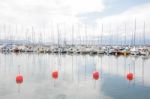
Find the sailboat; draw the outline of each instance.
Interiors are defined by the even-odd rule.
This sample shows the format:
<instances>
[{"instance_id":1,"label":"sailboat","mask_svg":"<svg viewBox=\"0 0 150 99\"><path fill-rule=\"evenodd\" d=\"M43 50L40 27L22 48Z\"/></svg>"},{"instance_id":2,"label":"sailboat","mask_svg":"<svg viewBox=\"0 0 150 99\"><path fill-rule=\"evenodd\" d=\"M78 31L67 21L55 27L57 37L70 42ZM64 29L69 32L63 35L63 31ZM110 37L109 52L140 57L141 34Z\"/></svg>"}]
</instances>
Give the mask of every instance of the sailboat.
<instances>
[{"instance_id":1,"label":"sailboat","mask_svg":"<svg viewBox=\"0 0 150 99\"><path fill-rule=\"evenodd\" d=\"M102 23L101 32L101 40L97 39L100 41L101 41L101 46L98 48L97 53L100 54L104 54L105 52L105 47L102 47L102 41L103 29L103 25ZM99 37L98 36L98 38L99 38Z\"/></svg>"},{"instance_id":2,"label":"sailboat","mask_svg":"<svg viewBox=\"0 0 150 99\"><path fill-rule=\"evenodd\" d=\"M145 23L144 21L143 32L143 47L139 48L139 52L141 56L142 55L148 56L149 54L149 52L145 45Z\"/></svg>"},{"instance_id":3,"label":"sailboat","mask_svg":"<svg viewBox=\"0 0 150 99\"><path fill-rule=\"evenodd\" d=\"M119 49L118 50L117 55L122 55L126 56L130 54L129 47L127 47L126 40L126 24L124 25L125 27L125 33L124 44L124 48L123 46Z\"/></svg>"},{"instance_id":4,"label":"sailboat","mask_svg":"<svg viewBox=\"0 0 150 99\"><path fill-rule=\"evenodd\" d=\"M135 42L136 30L136 19L135 21L134 27L133 38L133 46L130 50L130 54L133 55L139 55L139 51L138 50L135 46Z\"/></svg>"}]
</instances>

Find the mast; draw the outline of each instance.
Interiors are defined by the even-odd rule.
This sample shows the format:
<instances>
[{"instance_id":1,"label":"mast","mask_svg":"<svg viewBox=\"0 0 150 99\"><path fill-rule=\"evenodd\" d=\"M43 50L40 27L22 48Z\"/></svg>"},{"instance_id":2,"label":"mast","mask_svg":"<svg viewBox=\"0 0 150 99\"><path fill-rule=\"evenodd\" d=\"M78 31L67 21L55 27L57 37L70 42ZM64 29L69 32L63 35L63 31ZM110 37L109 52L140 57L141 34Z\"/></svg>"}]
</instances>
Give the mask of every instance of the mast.
<instances>
[{"instance_id":1,"label":"mast","mask_svg":"<svg viewBox=\"0 0 150 99\"><path fill-rule=\"evenodd\" d=\"M6 24L4 24L4 31L5 35L4 36L4 40L8 39L7 38L6 26Z\"/></svg>"},{"instance_id":2,"label":"mast","mask_svg":"<svg viewBox=\"0 0 150 99\"><path fill-rule=\"evenodd\" d=\"M109 26L109 31L110 35L111 35L111 23ZM109 41L108 45L111 45L111 42L110 44L111 40L112 37L110 36L110 42Z\"/></svg>"},{"instance_id":3,"label":"mast","mask_svg":"<svg viewBox=\"0 0 150 99\"><path fill-rule=\"evenodd\" d=\"M124 25L125 27L125 40L124 45L126 46L127 45L126 38L126 24Z\"/></svg>"},{"instance_id":4,"label":"mast","mask_svg":"<svg viewBox=\"0 0 150 99\"><path fill-rule=\"evenodd\" d=\"M26 44L24 45L27 45L28 39L28 34L29 30L27 28L26 31L25 35L26 43L25 41Z\"/></svg>"},{"instance_id":5,"label":"mast","mask_svg":"<svg viewBox=\"0 0 150 99\"><path fill-rule=\"evenodd\" d=\"M54 41L54 37L53 33L54 31L53 26L53 22L51 22L51 44L53 47Z\"/></svg>"},{"instance_id":6,"label":"mast","mask_svg":"<svg viewBox=\"0 0 150 99\"><path fill-rule=\"evenodd\" d=\"M46 38L45 33L46 35L45 24L43 28L44 29L43 32L43 45L46 45Z\"/></svg>"},{"instance_id":7,"label":"mast","mask_svg":"<svg viewBox=\"0 0 150 99\"><path fill-rule=\"evenodd\" d=\"M134 29L134 33L133 37L134 35L133 40L133 44L135 48L135 42L136 30L136 20L135 18Z\"/></svg>"},{"instance_id":8,"label":"mast","mask_svg":"<svg viewBox=\"0 0 150 99\"><path fill-rule=\"evenodd\" d=\"M144 47L146 43L145 42L145 23L144 21L143 32L143 45Z\"/></svg>"},{"instance_id":9,"label":"mast","mask_svg":"<svg viewBox=\"0 0 150 99\"><path fill-rule=\"evenodd\" d=\"M71 31L72 35L72 48L74 44L74 25L72 25L72 33Z\"/></svg>"},{"instance_id":10,"label":"mast","mask_svg":"<svg viewBox=\"0 0 150 99\"><path fill-rule=\"evenodd\" d=\"M12 44L11 37L11 27L9 23L8 28L8 41L9 39Z\"/></svg>"},{"instance_id":11,"label":"mast","mask_svg":"<svg viewBox=\"0 0 150 99\"><path fill-rule=\"evenodd\" d=\"M118 37L119 27L117 25L117 40L116 45L119 45L118 40L119 42Z\"/></svg>"},{"instance_id":12,"label":"mast","mask_svg":"<svg viewBox=\"0 0 150 99\"><path fill-rule=\"evenodd\" d=\"M98 47L100 44L100 36L98 34Z\"/></svg>"},{"instance_id":13,"label":"mast","mask_svg":"<svg viewBox=\"0 0 150 99\"><path fill-rule=\"evenodd\" d=\"M85 23L85 45L87 48L87 27Z\"/></svg>"},{"instance_id":14,"label":"mast","mask_svg":"<svg viewBox=\"0 0 150 99\"><path fill-rule=\"evenodd\" d=\"M57 40L57 47L60 47L59 36L60 35L59 26L57 24L57 37L58 35Z\"/></svg>"},{"instance_id":15,"label":"mast","mask_svg":"<svg viewBox=\"0 0 150 99\"><path fill-rule=\"evenodd\" d=\"M16 23L16 31L15 29L16 35L18 34L18 33L17 29L18 31L17 25ZM18 37L14 38L14 40L17 40L15 39ZM6 30L5 29L5 31L6 31Z\"/></svg>"},{"instance_id":16,"label":"mast","mask_svg":"<svg viewBox=\"0 0 150 99\"><path fill-rule=\"evenodd\" d=\"M21 32L24 36L24 31L23 33L24 29L23 24L21 27ZM24 37L20 37L24 40L26 38ZM25 45L25 42L23 40L23 45Z\"/></svg>"},{"instance_id":17,"label":"mast","mask_svg":"<svg viewBox=\"0 0 150 99\"><path fill-rule=\"evenodd\" d=\"M102 42L103 30L103 23L102 25L101 29L102 27L101 34L101 45L102 47Z\"/></svg>"},{"instance_id":18,"label":"mast","mask_svg":"<svg viewBox=\"0 0 150 99\"><path fill-rule=\"evenodd\" d=\"M34 46L34 27L32 25L32 43Z\"/></svg>"},{"instance_id":19,"label":"mast","mask_svg":"<svg viewBox=\"0 0 150 99\"><path fill-rule=\"evenodd\" d=\"M81 40L80 29L80 25L78 23L78 32L79 36L78 34L79 38L79 44L81 47L82 42L81 44L82 41Z\"/></svg>"},{"instance_id":20,"label":"mast","mask_svg":"<svg viewBox=\"0 0 150 99\"><path fill-rule=\"evenodd\" d=\"M66 47L66 25L64 23L63 27L64 25L64 34L63 38L64 36L63 41L63 45L64 43L63 47Z\"/></svg>"}]
</instances>

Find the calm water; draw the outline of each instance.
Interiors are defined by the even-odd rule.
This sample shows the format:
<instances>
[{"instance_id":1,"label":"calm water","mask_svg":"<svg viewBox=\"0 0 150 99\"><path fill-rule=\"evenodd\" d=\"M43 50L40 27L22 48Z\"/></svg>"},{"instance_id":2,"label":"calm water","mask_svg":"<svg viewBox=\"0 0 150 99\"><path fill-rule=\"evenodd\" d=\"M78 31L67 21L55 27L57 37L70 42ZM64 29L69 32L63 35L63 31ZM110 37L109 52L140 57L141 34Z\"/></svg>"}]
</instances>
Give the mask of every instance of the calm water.
<instances>
[{"instance_id":1,"label":"calm water","mask_svg":"<svg viewBox=\"0 0 150 99\"><path fill-rule=\"evenodd\" d=\"M62 55L40 54L0 54L0 99L150 99L150 58L146 59L140 56L138 57L131 56L127 57L119 56L121 57L111 56L95 56L85 55L87 56L79 55ZM23 75L24 79L23 83L19 85L16 82L16 77L19 73L19 72ZM100 74L100 78L96 81L92 78L92 74L94 70L98 70ZM59 71L59 76L57 80L54 80L51 76L52 71L57 70ZM135 77L132 81L127 81L126 75L130 72L134 73Z\"/></svg>"}]
</instances>

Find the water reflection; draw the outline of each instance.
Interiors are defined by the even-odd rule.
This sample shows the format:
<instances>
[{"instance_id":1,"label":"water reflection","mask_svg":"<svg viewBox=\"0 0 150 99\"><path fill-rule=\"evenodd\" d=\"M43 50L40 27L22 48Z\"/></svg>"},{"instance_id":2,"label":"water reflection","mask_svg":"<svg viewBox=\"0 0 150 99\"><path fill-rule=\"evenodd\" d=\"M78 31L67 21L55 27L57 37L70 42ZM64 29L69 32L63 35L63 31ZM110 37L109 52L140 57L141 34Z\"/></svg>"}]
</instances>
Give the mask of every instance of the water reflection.
<instances>
[{"instance_id":1,"label":"water reflection","mask_svg":"<svg viewBox=\"0 0 150 99\"><path fill-rule=\"evenodd\" d=\"M150 68L149 66L150 62L150 58L141 57L137 57L131 56L127 57L119 56L121 57L101 55L97 56L84 55L67 55L45 54L19 54L17 55L12 53L10 54L0 54L0 99L27 99L25 98L32 99L34 98L39 99L84 99L82 98L91 99L91 98L98 99L100 98L105 99L142 99L140 98L149 99L150 97L150 77L149 79L150 71L149 73ZM16 76L20 72L23 77L23 82L18 88L18 84L16 84ZM99 73L99 79L95 80L93 78L93 72L96 71ZM132 73L134 76L132 80L127 79L127 74ZM52 73L57 70L59 75L52 76ZM18 64L20 68L18 73ZM57 76L57 79L53 79L53 78ZM19 87L19 92L17 91Z\"/></svg>"}]
</instances>

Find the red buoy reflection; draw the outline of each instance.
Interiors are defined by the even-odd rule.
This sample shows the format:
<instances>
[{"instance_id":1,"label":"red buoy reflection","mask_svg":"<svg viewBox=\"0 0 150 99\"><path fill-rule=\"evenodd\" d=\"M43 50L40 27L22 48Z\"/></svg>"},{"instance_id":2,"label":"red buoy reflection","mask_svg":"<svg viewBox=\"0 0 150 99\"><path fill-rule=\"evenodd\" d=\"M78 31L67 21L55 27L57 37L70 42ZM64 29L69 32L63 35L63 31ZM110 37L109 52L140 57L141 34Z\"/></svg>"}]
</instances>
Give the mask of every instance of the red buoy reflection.
<instances>
[{"instance_id":1,"label":"red buoy reflection","mask_svg":"<svg viewBox=\"0 0 150 99\"><path fill-rule=\"evenodd\" d=\"M132 73L128 73L127 75L127 79L130 81L134 79L134 74Z\"/></svg>"},{"instance_id":2,"label":"red buoy reflection","mask_svg":"<svg viewBox=\"0 0 150 99\"><path fill-rule=\"evenodd\" d=\"M99 78L99 72L98 71L94 71L93 74L93 79L98 80Z\"/></svg>"},{"instance_id":3,"label":"red buoy reflection","mask_svg":"<svg viewBox=\"0 0 150 99\"><path fill-rule=\"evenodd\" d=\"M18 85L18 93L20 93L20 86L23 82L23 77L20 72L20 66L18 66L19 73L18 74L16 77L16 82Z\"/></svg>"},{"instance_id":4,"label":"red buoy reflection","mask_svg":"<svg viewBox=\"0 0 150 99\"><path fill-rule=\"evenodd\" d=\"M52 72L52 78L57 79L58 79L58 75L59 75L57 70L56 70Z\"/></svg>"}]
</instances>

